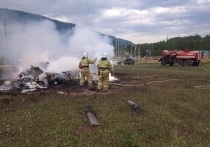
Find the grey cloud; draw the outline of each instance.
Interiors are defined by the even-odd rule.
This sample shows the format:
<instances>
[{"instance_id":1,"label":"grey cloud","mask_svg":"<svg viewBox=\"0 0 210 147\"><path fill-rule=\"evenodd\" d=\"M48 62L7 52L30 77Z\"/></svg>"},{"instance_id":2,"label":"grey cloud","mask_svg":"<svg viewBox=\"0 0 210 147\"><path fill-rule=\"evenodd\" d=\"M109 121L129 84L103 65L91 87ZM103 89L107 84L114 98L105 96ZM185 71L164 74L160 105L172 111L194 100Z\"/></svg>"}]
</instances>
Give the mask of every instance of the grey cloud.
<instances>
[{"instance_id":1,"label":"grey cloud","mask_svg":"<svg viewBox=\"0 0 210 147\"><path fill-rule=\"evenodd\" d=\"M197 0L130 0L90 0L67 0L63 1L57 0L52 1L48 0L38 0L34 1L30 0L23 0L19 1L11 0L0 0L1 7L25 11L38 14L47 16L53 18L58 18L65 17L74 22L73 23L87 25L91 27L96 29L96 31L105 31L101 33L113 35L117 37L124 36L127 34L128 38L123 38L133 41L136 43L141 42L141 40L136 40L136 34L143 34L147 36L147 40L151 35L150 41L149 39L148 42L153 42L153 34L158 34L162 35L169 34L177 35L182 34L187 34L191 35L196 32L199 33L203 33L201 35L210 34L210 29L209 22L210 24L210 19L208 19L210 15L210 11L208 8L210 4L209 0L202 3ZM114 17L103 16L103 11L113 9L111 8L122 9L128 12L133 12L125 15L114 16ZM156 8L164 8L169 9L169 11L163 12L155 12ZM148 19L151 19L152 22L144 23L136 23L134 22L144 21ZM144 11L148 13L144 15L140 13L140 14L134 11L140 12ZM110 32L106 32L107 29Z\"/></svg>"}]
</instances>

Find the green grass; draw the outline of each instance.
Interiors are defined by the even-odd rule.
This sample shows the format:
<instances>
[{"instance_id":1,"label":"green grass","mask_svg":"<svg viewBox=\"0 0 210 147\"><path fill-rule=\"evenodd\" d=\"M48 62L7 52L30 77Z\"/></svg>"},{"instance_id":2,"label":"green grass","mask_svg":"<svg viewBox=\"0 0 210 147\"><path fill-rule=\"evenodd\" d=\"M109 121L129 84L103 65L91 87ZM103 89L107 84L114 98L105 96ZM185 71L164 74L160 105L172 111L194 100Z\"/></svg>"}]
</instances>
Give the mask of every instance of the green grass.
<instances>
[{"instance_id":1,"label":"green grass","mask_svg":"<svg viewBox=\"0 0 210 147\"><path fill-rule=\"evenodd\" d=\"M118 147L167 146L210 146L209 140L210 132L210 101L209 90L201 89L197 89L193 86L202 85L210 85L210 73L206 72L203 68L210 70L210 65L206 64L194 68L162 67L158 64L141 64L133 66L116 66L115 71L116 75L121 75L121 83L133 84L138 86L130 87L120 87L116 88L114 85L110 86L109 93L105 94L96 93L86 96L81 94L76 96L66 95L59 95L54 93L46 95L20 95L14 96L1 94L0 98L12 98L11 105L2 105L0 108L0 146L66 146L99 147L97 146L114 147ZM86 105L92 105L99 119L101 126L97 127L90 127L86 117L84 111ZM141 106L145 111L144 115L133 112L127 103L127 100L132 100ZM168 79L177 79L173 81L153 83L149 85L145 84L152 81L160 81ZM136 85L139 83L144 85Z\"/></svg>"}]
</instances>

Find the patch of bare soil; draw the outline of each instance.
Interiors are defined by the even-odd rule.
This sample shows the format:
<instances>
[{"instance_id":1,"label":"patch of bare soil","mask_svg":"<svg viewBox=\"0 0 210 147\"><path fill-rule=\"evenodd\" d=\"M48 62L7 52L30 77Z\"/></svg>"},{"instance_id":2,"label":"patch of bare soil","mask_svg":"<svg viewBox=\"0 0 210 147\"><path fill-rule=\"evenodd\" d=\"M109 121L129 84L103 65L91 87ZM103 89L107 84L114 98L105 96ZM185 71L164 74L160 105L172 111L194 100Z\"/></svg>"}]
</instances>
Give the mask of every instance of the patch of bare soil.
<instances>
[{"instance_id":1,"label":"patch of bare soil","mask_svg":"<svg viewBox=\"0 0 210 147\"><path fill-rule=\"evenodd\" d=\"M35 91L28 92L24 93L21 93L20 90L2 91L0 91L0 103L5 104L3 103L8 104L8 100L7 99L10 101L17 98L20 98L20 100L27 100L34 101L34 99L39 99L40 97L44 97L65 96L82 96L87 97L85 96L100 95L108 95L114 93L118 93L122 91L126 92L127 91L128 93L135 89L134 87L138 86L142 86L149 81L151 81L152 77L148 77L144 78L134 75L122 74L116 74L115 76L120 80L118 81L110 82L109 87L109 91L107 92L98 92L96 91L97 87L97 82L93 82L93 87L92 89L88 89L88 84L86 80L84 87L80 87L79 82L77 83L73 83L67 82L59 84L53 84L48 87L49 88L43 89L38 89ZM2 80L0 80L0 85L1 85L5 82Z\"/></svg>"}]
</instances>

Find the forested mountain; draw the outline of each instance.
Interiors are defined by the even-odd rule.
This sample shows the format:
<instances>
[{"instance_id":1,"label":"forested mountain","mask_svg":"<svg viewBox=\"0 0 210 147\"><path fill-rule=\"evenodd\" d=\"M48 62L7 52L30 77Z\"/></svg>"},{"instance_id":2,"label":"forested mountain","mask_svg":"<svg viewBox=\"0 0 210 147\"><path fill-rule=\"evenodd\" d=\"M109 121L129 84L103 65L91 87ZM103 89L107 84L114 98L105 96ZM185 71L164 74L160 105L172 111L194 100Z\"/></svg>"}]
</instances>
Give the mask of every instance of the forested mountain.
<instances>
[{"instance_id":1,"label":"forested mountain","mask_svg":"<svg viewBox=\"0 0 210 147\"><path fill-rule=\"evenodd\" d=\"M37 21L48 20L54 22L56 26L56 29L60 32L68 30L72 30L76 25L77 24L62 22L54 19L50 19L50 18L35 14L33 14L26 12L14 10L4 9L5 8L0 8L0 20L1 24L3 24L5 19L7 22L5 23L9 24L10 23L17 22L23 24L24 24L31 21ZM130 44L135 45L132 42L124 39L117 38L114 36L112 36L104 34L98 33L102 35L108 36L113 40L111 41L115 44L118 40L120 45L121 46L125 46ZM5 32L0 32L1 35L1 33L3 34Z\"/></svg>"}]
</instances>

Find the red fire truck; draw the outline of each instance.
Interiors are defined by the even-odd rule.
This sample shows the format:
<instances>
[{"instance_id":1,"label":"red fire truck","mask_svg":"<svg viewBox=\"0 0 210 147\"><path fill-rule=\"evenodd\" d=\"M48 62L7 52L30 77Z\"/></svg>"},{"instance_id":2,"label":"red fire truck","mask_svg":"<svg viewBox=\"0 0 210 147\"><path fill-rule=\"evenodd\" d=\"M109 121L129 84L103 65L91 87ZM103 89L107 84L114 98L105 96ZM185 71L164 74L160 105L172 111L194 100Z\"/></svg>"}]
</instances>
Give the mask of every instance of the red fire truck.
<instances>
[{"instance_id":1,"label":"red fire truck","mask_svg":"<svg viewBox=\"0 0 210 147\"><path fill-rule=\"evenodd\" d=\"M169 64L171 66L173 66L175 64L179 66L183 66L187 67L192 66L199 66L200 61L203 57L203 51L190 51L190 49L186 49L183 51L179 51L175 50L173 51L163 50L162 52L162 56L159 61L160 61L162 66L166 66L164 65Z\"/></svg>"}]
</instances>

